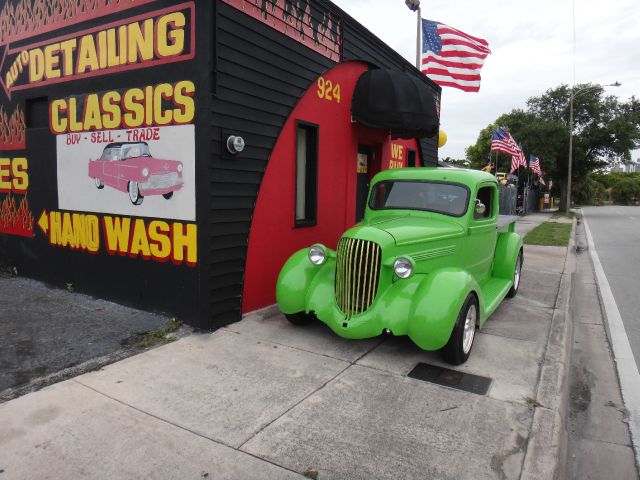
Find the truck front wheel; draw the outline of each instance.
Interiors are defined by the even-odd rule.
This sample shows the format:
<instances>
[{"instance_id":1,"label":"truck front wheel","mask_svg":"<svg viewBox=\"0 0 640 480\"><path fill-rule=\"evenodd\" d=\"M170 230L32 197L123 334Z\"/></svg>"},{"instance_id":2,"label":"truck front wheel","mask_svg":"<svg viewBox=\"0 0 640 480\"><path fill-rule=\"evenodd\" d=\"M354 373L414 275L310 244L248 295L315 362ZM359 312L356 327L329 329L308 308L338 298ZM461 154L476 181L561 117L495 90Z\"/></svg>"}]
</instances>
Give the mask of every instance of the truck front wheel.
<instances>
[{"instance_id":1,"label":"truck front wheel","mask_svg":"<svg viewBox=\"0 0 640 480\"><path fill-rule=\"evenodd\" d=\"M516 296L519 288L521 277L521 273L523 258L523 254L521 250L517 258L515 267L514 271L513 284L507 295L508 298L512 298Z\"/></svg>"},{"instance_id":2,"label":"truck front wheel","mask_svg":"<svg viewBox=\"0 0 640 480\"><path fill-rule=\"evenodd\" d=\"M300 312L293 314L285 314L285 316L289 322L293 324L298 326L302 326L307 325L311 323L315 320L315 315L311 314L308 314L304 312Z\"/></svg>"},{"instance_id":3,"label":"truck front wheel","mask_svg":"<svg viewBox=\"0 0 640 480\"><path fill-rule=\"evenodd\" d=\"M460 365L468 360L475 337L476 325L478 317L478 304L475 295L469 294L462 307L455 324L450 339L441 352L443 359L448 363L455 365Z\"/></svg>"}]
</instances>

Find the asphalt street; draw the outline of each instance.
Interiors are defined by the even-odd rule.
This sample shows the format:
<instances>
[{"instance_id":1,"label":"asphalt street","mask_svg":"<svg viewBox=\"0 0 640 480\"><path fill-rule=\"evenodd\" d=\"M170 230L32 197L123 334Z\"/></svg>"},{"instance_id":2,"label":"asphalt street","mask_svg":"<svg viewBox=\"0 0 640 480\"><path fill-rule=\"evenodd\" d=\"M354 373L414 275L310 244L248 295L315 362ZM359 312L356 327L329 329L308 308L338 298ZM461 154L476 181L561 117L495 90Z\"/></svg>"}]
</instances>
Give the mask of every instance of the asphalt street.
<instances>
[{"instance_id":1,"label":"asphalt street","mask_svg":"<svg viewBox=\"0 0 640 480\"><path fill-rule=\"evenodd\" d=\"M636 363L640 368L640 299L640 207L626 206L605 206L601 207L584 207L583 211L588 223L598 255L611 288L627 334Z\"/></svg>"}]
</instances>

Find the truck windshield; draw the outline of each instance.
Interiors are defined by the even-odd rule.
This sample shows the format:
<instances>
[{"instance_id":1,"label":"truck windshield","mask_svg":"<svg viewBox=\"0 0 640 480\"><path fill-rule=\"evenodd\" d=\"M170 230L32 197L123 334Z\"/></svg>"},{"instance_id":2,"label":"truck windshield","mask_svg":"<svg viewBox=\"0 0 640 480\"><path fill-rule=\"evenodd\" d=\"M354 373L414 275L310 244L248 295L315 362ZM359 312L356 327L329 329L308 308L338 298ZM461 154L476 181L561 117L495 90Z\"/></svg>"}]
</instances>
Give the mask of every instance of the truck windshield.
<instances>
[{"instance_id":1,"label":"truck windshield","mask_svg":"<svg viewBox=\"0 0 640 480\"><path fill-rule=\"evenodd\" d=\"M383 181L375 184L370 198L369 207L374 210L395 209L404 209L430 211L458 217L464 215L467 209L469 193L465 187L454 184L429 182L425 181Z\"/></svg>"}]
</instances>

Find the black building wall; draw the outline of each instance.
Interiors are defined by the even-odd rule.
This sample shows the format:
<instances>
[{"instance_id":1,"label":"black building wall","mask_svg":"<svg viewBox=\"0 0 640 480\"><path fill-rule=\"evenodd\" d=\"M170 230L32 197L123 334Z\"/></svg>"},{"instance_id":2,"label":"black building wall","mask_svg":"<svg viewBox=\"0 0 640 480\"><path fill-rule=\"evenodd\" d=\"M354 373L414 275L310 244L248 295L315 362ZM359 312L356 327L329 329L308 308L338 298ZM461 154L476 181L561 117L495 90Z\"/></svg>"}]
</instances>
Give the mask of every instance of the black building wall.
<instances>
[{"instance_id":1,"label":"black building wall","mask_svg":"<svg viewBox=\"0 0 640 480\"><path fill-rule=\"evenodd\" d=\"M209 223L211 230L209 284L211 313L215 326L240 320L245 262L253 212L261 182L272 150L283 126L297 102L319 75L333 66L334 62L223 2L217 0L215 25L216 53L212 101L211 143L212 155L210 178L211 205ZM316 1L316 12L330 11L335 18L339 18L342 31L342 60L361 60L378 67L395 67L411 73L424 80L439 98L440 88L424 77L407 61L341 10L328 2ZM244 137L248 147L239 157L227 158L224 154L224 140L231 133ZM437 150L434 139L421 141L423 165L437 165Z\"/></svg>"},{"instance_id":2,"label":"black building wall","mask_svg":"<svg viewBox=\"0 0 640 480\"><path fill-rule=\"evenodd\" d=\"M50 131L48 113L51 100L191 79L195 85L195 207L198 232L198 261L196 267L108 253L103 247L95 254L52 245L36 225L32 239L0 232L0 265L15 266L20 274L39 279L64 289L70 283L75 291L87 293L145 309L170 313L197 327L211 328L240 320L245 261L254 206L269 157L284 124L297 102L318 76L333 66L335 62L220 0L194 0L195 56L192 60L149 66L14 91L10 99L0 91L0 103L8 112L20 105L26 115L26 146L20 150L0 150L0 157L28 157L29 188L26 195L36 223L45 211L59 210L56 152L56 136ZM421 75L404 59L330 2L311 1L311 12L316 16L328 12L339 22L341 33L341 60L362 60L376 67L397 67L421 78L439 98L440 89ZM115 22L176 6L178 2L157 0L137 3L122 11L105 10L104 14L45 33L33 32L23 39L0 45L0 57L14 50L65 35L79 34ZM232 133L243 136L248 146L242 154L232 158L225 154L223 141ZM435 164L437 151L433 140L421 141L423 164ZM7 7L35 5L35 0L0 0L0 16ZM66 3L62 0L52 0L51 9ZM129 219L150 219L130 214ZM102 221L107 214L95 213ZM100 0L95 5L108 5ZM6 64L0 74L6 74Z\"/></svg>"}]
</instances>

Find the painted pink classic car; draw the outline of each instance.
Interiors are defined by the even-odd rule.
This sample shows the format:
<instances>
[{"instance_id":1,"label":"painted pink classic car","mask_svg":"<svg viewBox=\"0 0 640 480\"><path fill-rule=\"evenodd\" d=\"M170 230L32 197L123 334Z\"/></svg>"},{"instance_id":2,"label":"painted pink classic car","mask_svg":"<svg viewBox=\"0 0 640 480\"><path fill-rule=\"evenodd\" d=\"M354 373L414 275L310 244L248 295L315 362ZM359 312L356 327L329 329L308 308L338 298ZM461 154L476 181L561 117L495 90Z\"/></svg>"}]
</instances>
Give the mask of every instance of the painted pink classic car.
<instances>
[{"instance_id":1,"label":"painted pink classic car","mask_svg":"<svg viewBox=\"0 0 640 480\"><path fill-rule=\"evenodd\" d=\"M147 142L119 142L107 144L100 158L89 161L89 177L94 179L96 187L100 189L107 185L123 192L128 192L131 202L135 205L141 205L145 196L156 195L161 195L166 199L172 198L174 192L181 189L183 185L182 171L183 167L182 162L174 160L163 160L152 157Z\"/></svg>"}]
</instances>

